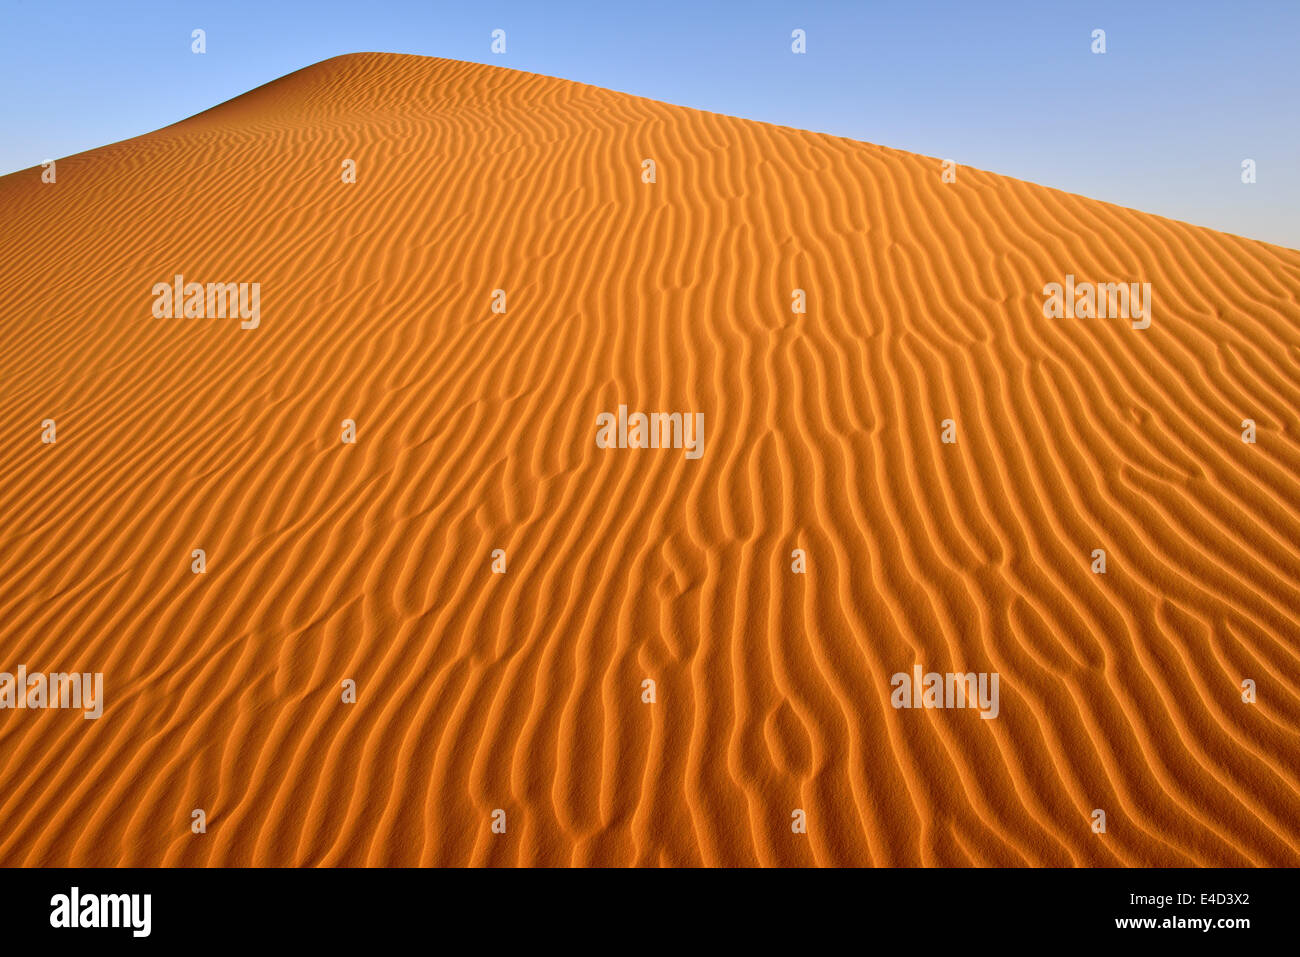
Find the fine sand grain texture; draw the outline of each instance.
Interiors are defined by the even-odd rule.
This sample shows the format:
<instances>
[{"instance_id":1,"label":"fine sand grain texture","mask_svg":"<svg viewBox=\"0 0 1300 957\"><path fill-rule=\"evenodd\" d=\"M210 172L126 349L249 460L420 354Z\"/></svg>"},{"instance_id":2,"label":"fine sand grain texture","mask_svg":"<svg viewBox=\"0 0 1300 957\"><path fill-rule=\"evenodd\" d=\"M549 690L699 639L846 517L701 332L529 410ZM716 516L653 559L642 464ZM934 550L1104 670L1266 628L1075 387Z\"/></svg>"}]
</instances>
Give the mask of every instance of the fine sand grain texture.
<instances>
[{"instance_id":1,"label":"fine sand grain texture","mask_svg":"<svg viewBox=\"0 0 1300 957\"><path fill-rule=\"evenodd\" d=\"M58 161L54 185L35 168L0 179L0 670L103 672L106 711L0 710L0 865L839 865L1298 865L1300 844L1300 253L969 169L943 183L939 159L662 104L559 79L423 57L360 53L319 63L171 127ZM260 282L260 328L242 330L238 319L154 318L152 287L180 273L190 282ZM1000 713L892 708L890 678L917 665L934 672L997 672ZM597 448L596 417L619 408L704 414L703 450ZM1044 284L1083 281L1151 283L1153 322L1044 316ZM941 420L954 419L957 443L940 442Z\"/></svg>"}]
</instances>

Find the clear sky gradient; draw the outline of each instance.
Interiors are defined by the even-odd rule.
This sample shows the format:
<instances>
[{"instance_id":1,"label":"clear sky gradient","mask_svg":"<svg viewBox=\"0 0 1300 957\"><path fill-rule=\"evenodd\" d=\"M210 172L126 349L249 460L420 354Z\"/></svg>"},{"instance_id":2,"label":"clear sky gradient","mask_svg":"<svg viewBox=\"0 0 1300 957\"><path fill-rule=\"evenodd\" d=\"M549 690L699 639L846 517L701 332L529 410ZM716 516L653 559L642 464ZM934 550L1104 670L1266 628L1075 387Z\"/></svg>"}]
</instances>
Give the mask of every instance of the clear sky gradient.
<instances>
[{"instance_id":1,"label":"clear sky gradient","mask_svg":"<svg viewBox=\"0 0 1300 957\"><path fill-rule=\"evenodd\" d=\"M157 129L326 57L356 51L403 52L481 62L571 79L691 107L839 135L938 157L1222 230L1300 249L1300 0L1123 0L1119 2L926 0L813 2L621 2L435 2L431 0L318 0L298 3L264 0L2 0L0 30L0 174ZM507 53L490 53L490 33L498 27L507 32ZM790 34L797 27L807 31L807 54L792 54ZM190 36L195 27L207 32L207 54L193 55ZM1242 185L1241 161L1256 160L1258 183ZM1106 30L1107 54L1090 53L1092 30Z\"/></svg>"}]
</instances>

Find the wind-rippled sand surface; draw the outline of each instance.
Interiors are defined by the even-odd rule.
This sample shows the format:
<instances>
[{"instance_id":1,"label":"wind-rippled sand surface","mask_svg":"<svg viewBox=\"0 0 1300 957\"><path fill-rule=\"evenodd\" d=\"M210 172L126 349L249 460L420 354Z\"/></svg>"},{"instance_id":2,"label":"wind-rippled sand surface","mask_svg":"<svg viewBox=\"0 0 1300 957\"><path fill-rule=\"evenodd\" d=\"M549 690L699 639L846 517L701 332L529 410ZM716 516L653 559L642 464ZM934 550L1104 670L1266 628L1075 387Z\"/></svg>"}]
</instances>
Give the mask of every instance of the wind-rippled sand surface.
<instances>
[{"instance_id":1,"label":"wind-rippled sand surface","mask_svg":"<svg viewBox=\"0 0 1300 957\"><path fill-rule=\"evenodd\" d=\"M0 710L0 865L477 864L1298 865L1300 857L1300 254L963 167L946 185L937 159L662 104L553 78L452 61L366 53L328 60L156 133L59 160L53 186L34 168L0 180L0 669L103 671L106 712ZM261 327L243 331L237 319L154 319L151 287L179 273L190 282L261 282ZM890 675L924 669L1000 674L1000 714L891 708ZM1044 317L1042 287L1066 279L1152 283L1153 323ZM704 413L703 451L598 449L596 416L618 408ZM357 420L358 444L340 442L343 419ZM792 289L807 290L808 313L791 313ZM939 442L944 418L956 420L957 445ZM191 573L192 549L207 550L207 574ZM207 834L191 834L192 809L207 811ZM39 442L43 419L57 420L57 443ZM357 184L339 181L343 159L356 159ZM1107 550L1107 574L1091 572L1092 549ZM1242 443L1242 419L1257 420L1258 443ZM808 834L791 833L793 809L806 810ZM490 311L495 288L507 290L507 314ZM793 549L807 551L807 574L791 572ZM641 182L642 159L656 160L657 183ZM507 574L491 573L494 548L507 552ZM339 700L346 678L357 681L357 704Z\"/></svg>"}]
</instances>

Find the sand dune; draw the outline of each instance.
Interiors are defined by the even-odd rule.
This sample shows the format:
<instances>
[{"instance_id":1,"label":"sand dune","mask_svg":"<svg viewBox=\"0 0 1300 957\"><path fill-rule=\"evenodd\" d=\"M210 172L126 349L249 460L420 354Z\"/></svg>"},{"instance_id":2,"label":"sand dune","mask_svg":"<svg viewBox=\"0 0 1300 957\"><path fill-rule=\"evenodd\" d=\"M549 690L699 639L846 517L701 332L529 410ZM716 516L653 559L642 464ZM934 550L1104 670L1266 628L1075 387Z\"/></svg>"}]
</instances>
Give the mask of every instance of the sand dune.
<instances>
[{"instance_id":1,"label":"sand dune","mask_svg":"<svg viewBox=\"0 0 1300 957\"><path fill-rule=\"evenodd\" d=\"M104 716L67 709L0 710L0 865L695 864L700 865L1298 865L1300 849L1300 254L963 167L945 184L939 159L671 106L557 79L440 59L362 53L323 62L158 132L60 160L52 185L35 169L0 178L0 671L102 672ZM618 410L703 413L702 452L597 447L596 416ZM1151 283L1153 322L1044 316L1044 284L1078 281ZM924 671L998 674L1000 711L893 708L891 675ZM260 283L260 318L155 318L153 287L179 274L198 282Z\"/></svg>"}]
</instances>

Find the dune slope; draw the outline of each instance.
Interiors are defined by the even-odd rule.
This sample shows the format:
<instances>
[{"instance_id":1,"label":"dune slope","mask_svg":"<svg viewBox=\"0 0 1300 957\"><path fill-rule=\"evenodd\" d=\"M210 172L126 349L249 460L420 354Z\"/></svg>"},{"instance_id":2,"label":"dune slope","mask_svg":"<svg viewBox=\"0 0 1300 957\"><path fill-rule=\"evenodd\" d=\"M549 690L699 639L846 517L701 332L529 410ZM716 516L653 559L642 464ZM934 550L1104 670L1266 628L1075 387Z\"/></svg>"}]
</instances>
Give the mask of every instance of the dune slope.
<instances>
[{"instance_id":1,"label":"dune slope","mask_svg":"<svg viewBox=\"0 0 1300 957\"><path fill-rule=\"evenodd\" d=\"M474 864L1297 865L1300 851L1300 254L962 167L945 183L939 159L662 104L566 81L475 64L360 53L323 62L160 131L58 161L54 184L36 168L0 179L0 671L102 672L105 713L94 721L71 709L0 709L0 865ZM893 708L891 675L923 671L998 674L999 711ZM597 415L627 410L703 413L700 450L598 448ZM153 286L185 281L260 283L259 327L230 318L156 318ZM1077 281L1151 283L1151 322L1044 315L1044 285Z\"/></svg>"}]
</instances>

